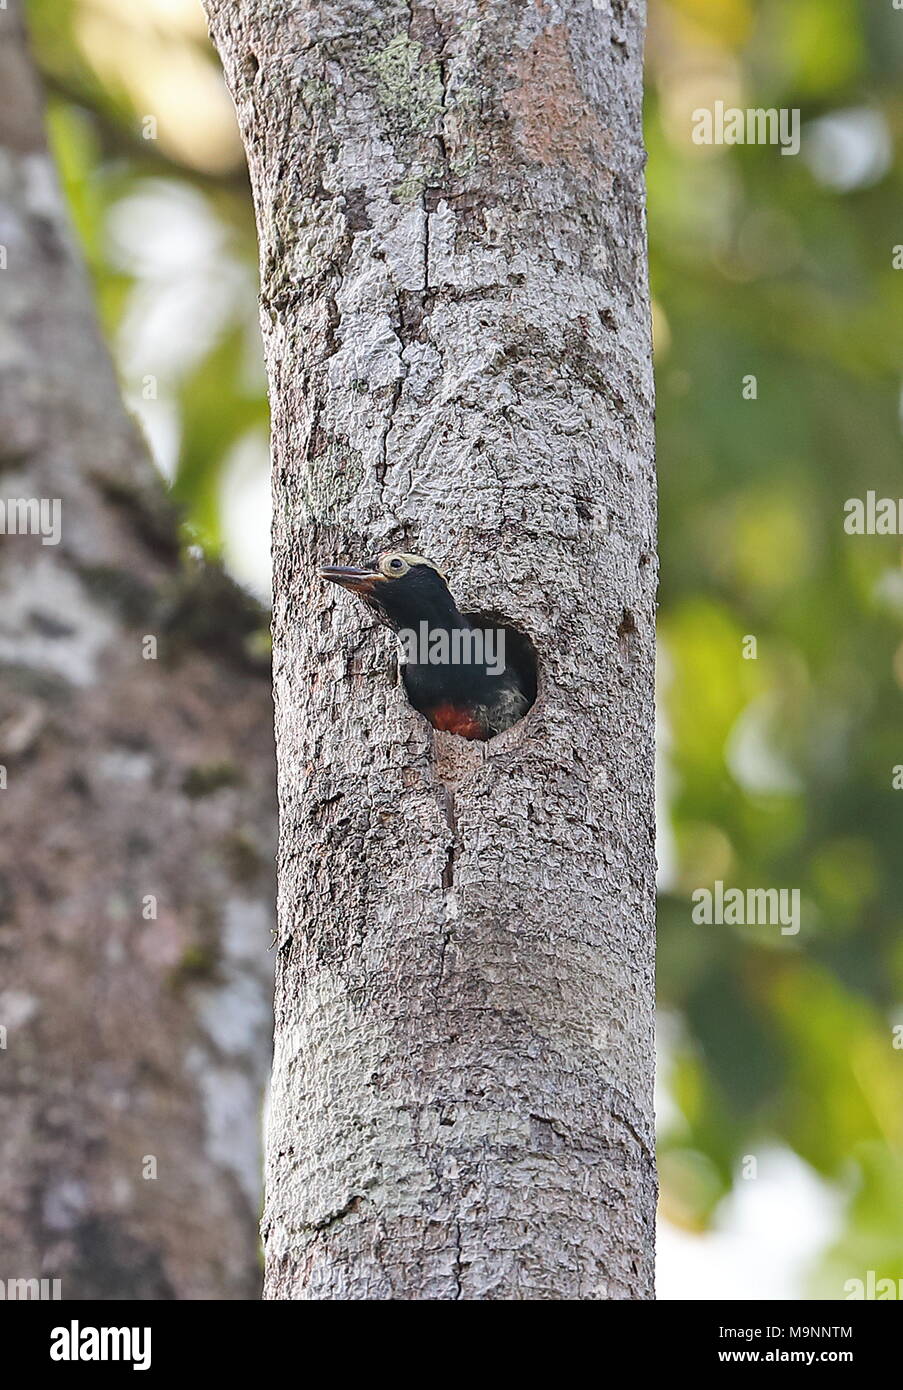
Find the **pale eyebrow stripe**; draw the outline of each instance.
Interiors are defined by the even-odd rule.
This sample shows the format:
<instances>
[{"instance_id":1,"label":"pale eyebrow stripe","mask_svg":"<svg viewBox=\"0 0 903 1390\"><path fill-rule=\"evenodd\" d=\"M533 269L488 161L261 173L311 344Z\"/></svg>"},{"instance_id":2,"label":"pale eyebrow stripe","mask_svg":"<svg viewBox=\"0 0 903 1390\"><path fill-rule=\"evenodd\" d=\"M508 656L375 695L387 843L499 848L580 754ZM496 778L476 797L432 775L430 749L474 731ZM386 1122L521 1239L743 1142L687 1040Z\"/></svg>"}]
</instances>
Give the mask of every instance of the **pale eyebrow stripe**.
<instances>
[{"instance_id":1,"label":"pale eyebrow stripe","mask_svg":"<svg viewBox=\"0 0 903 1390\"><path fill-rule=\"evenodd\" d=\"M396 554L410 565L419 564L425 565L434 569L443 579L447 578L439 566L424 556L411 553L397 552L389 552L390 556Z\"/></svg>"}]
</instances>

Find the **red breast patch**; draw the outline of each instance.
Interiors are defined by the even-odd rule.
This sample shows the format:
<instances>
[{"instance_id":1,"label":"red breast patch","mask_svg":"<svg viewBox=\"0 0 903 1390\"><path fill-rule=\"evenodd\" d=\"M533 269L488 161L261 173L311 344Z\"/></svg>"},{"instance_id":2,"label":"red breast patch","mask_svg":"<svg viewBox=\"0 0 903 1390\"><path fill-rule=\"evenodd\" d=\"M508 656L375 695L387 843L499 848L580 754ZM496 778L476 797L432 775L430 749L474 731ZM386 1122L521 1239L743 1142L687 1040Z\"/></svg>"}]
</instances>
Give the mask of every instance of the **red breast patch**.
<instances>
[{"instance_id":1,"label":"red breast patch","mask_svg":"<svg viewBox=\"0 0 903 1390\"><path fill-rule=\"evenodd\" d=\"M432 725L437 729L451 732L468 739L485 739L485 730L470 710L447 703L442 703L429 712L428 717Z\"/></svg>"}]
</instances>

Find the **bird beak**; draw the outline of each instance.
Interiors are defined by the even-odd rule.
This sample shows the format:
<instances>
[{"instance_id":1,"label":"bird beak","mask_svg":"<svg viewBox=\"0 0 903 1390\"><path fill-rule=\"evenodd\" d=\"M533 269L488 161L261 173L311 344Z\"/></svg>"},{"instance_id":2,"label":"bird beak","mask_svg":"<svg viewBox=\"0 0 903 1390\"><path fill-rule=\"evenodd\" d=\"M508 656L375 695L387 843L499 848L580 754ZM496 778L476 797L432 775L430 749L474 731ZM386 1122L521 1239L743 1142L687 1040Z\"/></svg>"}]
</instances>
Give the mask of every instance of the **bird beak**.
<instances>
[{"instance_id":1,"label":"bird beak","mask_svg":"<svg viewBox=\"0 0 903 1390\"><path fill-rule=\"evenodd\" d=\"M319 573L321 578L345 588L355 593L366 595L372 593L374 585L384 577L378 572L371 568L343 566L326 566L320 568Z\"/></svg>"}]
</instances>

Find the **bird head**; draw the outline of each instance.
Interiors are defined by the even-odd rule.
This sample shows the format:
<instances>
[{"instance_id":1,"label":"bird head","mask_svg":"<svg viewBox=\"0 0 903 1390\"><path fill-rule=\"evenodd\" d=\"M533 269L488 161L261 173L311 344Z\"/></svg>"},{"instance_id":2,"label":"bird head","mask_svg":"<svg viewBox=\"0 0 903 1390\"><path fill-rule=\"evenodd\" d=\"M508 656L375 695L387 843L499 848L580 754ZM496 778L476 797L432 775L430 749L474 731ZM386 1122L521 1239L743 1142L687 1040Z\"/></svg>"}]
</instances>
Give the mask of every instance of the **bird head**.
<instances>
[{"instance_id":1,"label":"bird head","mask_svg":"<svg viewBox=\"0 0 903 1390\"><path fill-rule=\"evenodd\" d=\"M422 556L396 551L386 551L370 564L362 567L344 566L327 566L320 569L321 577L354 593L385 624L396 630L415 627L422 620L438 624L461 619L442 573L434 563Z\"/></svg>"}]
</instances>

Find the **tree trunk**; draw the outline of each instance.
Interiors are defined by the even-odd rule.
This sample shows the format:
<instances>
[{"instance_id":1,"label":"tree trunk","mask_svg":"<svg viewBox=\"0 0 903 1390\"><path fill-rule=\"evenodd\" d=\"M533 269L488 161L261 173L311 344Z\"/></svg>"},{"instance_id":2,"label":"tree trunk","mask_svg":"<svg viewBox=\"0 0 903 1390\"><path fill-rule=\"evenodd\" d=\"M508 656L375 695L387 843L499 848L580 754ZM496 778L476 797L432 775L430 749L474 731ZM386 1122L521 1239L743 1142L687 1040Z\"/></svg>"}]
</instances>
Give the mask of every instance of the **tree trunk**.
<instances>
[{"instance_id":1,"label":"tree trunk","mask_svg":"<svg viewBox=\"0 0 903 1390\"><path fill-rule=\"evenodd\" d=\"M264 1228L268 1297L324 1299L648 1299L653 1288L653 630L655 597L653 427L641 142L642 7L633 0L582 0L569 7L509 0L354 0L286 6L279 0L206 0L249 155L261 241L262 317L274 422L275 685L281 819L276 1042ZM529 634L539 651L540 697L526 719L485 746L434 733L403 698L387 638L347 596L324 590L314 564L358 561L391 544L427 555L449 573L456 598Z\"/></svg>"},{"instance_id":2,"label":"tree trunk","mask_svg":"<svg viewBox=\"0 0 903 1390\"><path fill-rule=\"evenodd\" d=\"M123 409L45 145L40 101L19 18L4 8L0 16L0 491L6 533L0 537L0 1179L0 1280L59 1278L63 1299L252 1298L259 1288L257 1221L260 1108L269 1055L270 833L273 826L270 704L265 670L254 670L241 645L259 616L217 571L182 566L176 524L137 430ZM58 544L50 524L39 536L11 502L60 502Z\"/></svg>"}]
</instances>

